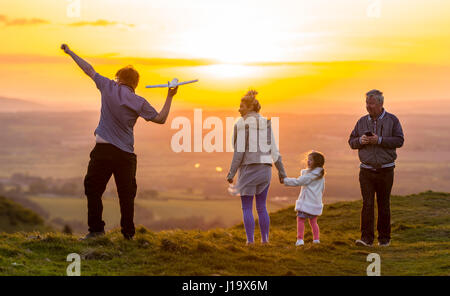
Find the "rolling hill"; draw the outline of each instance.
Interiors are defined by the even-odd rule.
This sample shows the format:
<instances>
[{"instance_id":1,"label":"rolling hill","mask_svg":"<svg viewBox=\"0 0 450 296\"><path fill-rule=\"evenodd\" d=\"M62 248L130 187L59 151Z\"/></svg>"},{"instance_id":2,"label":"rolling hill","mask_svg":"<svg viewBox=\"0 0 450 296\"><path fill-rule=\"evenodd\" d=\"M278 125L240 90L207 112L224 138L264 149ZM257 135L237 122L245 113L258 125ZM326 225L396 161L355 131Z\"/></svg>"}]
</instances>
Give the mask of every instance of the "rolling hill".
<instances>
[{"instance_id":1,"label":"rolling hill","mask_svg":"<svg viewBox=\"0 0 450 296\"><path fill-rule=\"evenodd\" d=\"M0 275L65 275L68 264L65 259L69 253L78 253L81 257L81 275L277 275L281 276L320 275L365 275L368 264L366 260L369 253L378 253L381 258L381 275L450 275L450 193L428 192L405 196L392 196L391 204L392 216L392 243L390 247L359 247L354 245L354 240L359 237L359 220L361 201L334 203L326 206L323 214L318 221L321 228L321 245L312 245L310 229L306 229L305 246L300 248L294 246L296 235L295 211L292 206L270 214L271 220L270 245L246 246L244 229L242 224L229 228L219 228L207 231L191 230L180 230L153 232L139 226L134 241L125 241L117 229L109 232L103 237L81 242L74 236L57 233L30 233L0 234ZM256 242L260 238L256 229Z\"/></svg>"},{"instance_id":2,"label":"rolling hill","mask_svg":"<svg viewBox=\"0 0 450 296\"><path fill-rule=\"evenodd\" d=\"M0 97L0 112L20 112L37 111L41 111L45 110L45 106L44 106L40 104L25 100L19 99L8 98L4 97Z\"/></svg>"},{"instance_id":3,"label":"rolling hill","mask_svg":"<svg viewBox=\"0 0 450 296\"><path fill-rule=\"evenodd\" d=\"M11 233L18 231L28 231L43 230L47 229L44 224L44 220L39 215L15 202L8 199L4 197L0 196L0 232L4 232Z\"/></svg>"}]
</instances>

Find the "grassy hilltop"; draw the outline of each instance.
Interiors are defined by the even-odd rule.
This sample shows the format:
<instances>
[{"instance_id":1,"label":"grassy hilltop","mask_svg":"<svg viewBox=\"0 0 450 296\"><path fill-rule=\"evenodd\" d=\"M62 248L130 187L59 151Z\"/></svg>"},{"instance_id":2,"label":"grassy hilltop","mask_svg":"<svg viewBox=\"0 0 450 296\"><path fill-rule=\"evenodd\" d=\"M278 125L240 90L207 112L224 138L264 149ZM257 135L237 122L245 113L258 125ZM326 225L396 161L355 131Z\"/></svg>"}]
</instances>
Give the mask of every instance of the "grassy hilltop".
<instances>
[{"instance_id":1,"label":"grassy hilltop","mask_svg":"<svg viewBox=\"0 0 450 296\"><path fill-rule=\"evenodd\" d=\"M10 233L20 231L33 231L37 230L41 231L51 229L44 225L44 219L34 212L30 210L15 202L0 196L0 231L2 231ZM0 256L2 256L1 250L0 252Z\"/></svg>"},{"instance_id":2,"label":"grassy hilltop","mask_svg":"<svg viewBox=\"0 0 450 296\"><path fill-rule=\"evenodd\" d=\"M296 236L296 222L294 208L290 207L271 214L270 245L264 246L257 244L251 247L245 246L245 234L242 224L226 229L216 229L208 231L188 231L178 230L172 231L152 232L143 227L138 227L136 238L132 241L123 240L119 230L110 231L106 236L85 242L78 242L77 237L56 233L21 232L13 234L0 233L0 275L65 275L68 264L65 259L69 253L78 253L82 256L81 275L365 275L368 264L366 256L373 251L381 255L381 275L450 275L450 193L428 192L406 196L392 196L391 206L392 214L392 245L386 249L376 246L369 248L357 247L353 243L359 236L359 218L361 202L341 202L325 206L323 217L318 218L321 229L321 245L313 245L309 226L306 227L305 246L301 248L294 247ZM257 228L255 241L260 241Z\"/></svg>"}]
</instances>

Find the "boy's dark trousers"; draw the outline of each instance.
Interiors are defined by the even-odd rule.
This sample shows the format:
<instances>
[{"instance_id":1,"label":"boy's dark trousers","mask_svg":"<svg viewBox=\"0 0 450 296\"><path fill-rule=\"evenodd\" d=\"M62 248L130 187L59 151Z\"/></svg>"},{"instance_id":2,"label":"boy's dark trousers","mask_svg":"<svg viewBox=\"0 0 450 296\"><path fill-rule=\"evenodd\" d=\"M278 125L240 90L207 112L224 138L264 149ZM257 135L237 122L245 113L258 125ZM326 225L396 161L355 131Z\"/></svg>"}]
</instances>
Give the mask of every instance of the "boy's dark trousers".
<instances>
[{"instance_id":1,"label":"boy's dark trousers","mask_svg":"<svg viewBox=\"0 0 450 296\"><path fill-rule=\"evenodd\" d=\"M116 185L119 198L121 215L121 231L124 236L131 237L135 235L135 229L133 220L134 214L134 201L137 189L136 176L137 158L135 154L124 151L111 144L103 143L97 143L90 154L90 159L86 176L84 180L85 192L88 204L88 220L89 232L103 232L105 224L102 218L103 207L102 200L102 196L105 190L111 175L114 175Z\"/></svg>"},{"instance_id":2,"label":"boy's dark trousers","mask_svg":"<svg viewBox=\"0 0 450 296\"><path fill-rule=\"evenodd\" d=\"M389 168L385 168L375 171L363 168L360 169L359 179L363 201L363 205L361 213L361 239L367 243L372 244L374 240L374 198L376 193L378 212L377 226L379 242L389 242L391 233L390 214L390 196L393 183L394 171L394 167Z\"/></svg>"}]
</instances>

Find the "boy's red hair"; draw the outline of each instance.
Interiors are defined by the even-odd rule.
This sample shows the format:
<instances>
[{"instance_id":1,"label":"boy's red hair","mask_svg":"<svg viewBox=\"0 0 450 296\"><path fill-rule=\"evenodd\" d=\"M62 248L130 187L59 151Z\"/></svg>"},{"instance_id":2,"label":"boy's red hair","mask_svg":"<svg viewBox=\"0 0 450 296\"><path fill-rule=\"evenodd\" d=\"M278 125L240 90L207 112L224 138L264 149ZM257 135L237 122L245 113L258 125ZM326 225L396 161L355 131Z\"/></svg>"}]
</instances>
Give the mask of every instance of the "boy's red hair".
<instances>
[{"instance_id":1,"label":"boy's red hair","mask_svg":"<svg viewBox=\"0 0 450 296\"><path fill-rule=\"evenodd\" d=\"M128 86L132 88L133 90L137 87L139 80L139 73L133 68L134 67L130 65L125 67L124 67L117 71L116 75L116 80L119 84L123 84Z\"/></svg>"}]
</instances>

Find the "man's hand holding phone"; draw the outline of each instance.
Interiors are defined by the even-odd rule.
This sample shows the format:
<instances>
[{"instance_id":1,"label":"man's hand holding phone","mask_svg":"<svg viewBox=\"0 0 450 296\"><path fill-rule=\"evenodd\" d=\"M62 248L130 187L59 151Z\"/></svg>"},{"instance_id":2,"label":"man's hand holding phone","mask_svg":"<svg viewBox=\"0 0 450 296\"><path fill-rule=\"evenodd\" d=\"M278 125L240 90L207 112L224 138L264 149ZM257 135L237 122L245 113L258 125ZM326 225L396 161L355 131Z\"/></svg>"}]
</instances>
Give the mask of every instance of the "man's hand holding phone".
<instances>
[{"instance_id":1,"label":"man's hand holding phone","mask_svg":"<svg viewBox=\"0 0 450 296\"><path fill-rule=\"evenodd\" d=\"M377 144L378 142L378 137L377 135L372 133L373 132L367 131L360 139L360 143L364 145L369 144Z\"/></svg>"},{"instance_id":2,"label":"man's hand holding phone","mask_svg":"<svg viewBox=\"0 0 450 296\"><path fill-rule=\"evenodd\" d=\"M365 134L361 136L360 139L360 143L363 145L369 144L369 141L368 136L366 136Z\"/></svg>"}]
</instances>

